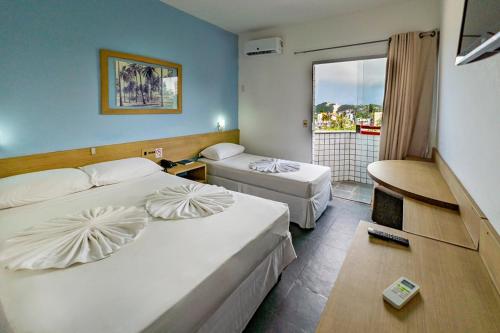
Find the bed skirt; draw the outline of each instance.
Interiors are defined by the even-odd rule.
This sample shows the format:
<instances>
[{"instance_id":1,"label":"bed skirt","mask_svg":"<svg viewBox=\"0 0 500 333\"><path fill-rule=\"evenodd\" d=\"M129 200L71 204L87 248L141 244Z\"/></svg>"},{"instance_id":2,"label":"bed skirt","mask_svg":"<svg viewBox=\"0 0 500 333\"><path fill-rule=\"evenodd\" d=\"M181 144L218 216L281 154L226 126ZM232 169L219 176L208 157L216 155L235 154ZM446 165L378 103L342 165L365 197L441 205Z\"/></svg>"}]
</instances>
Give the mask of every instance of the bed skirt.
<instances>
[{"instance_id":1,"label":"bed skirt","mask_svg":"<svg viewBox=\"0 0 500 333\"><path fill-rule=\"evenodd\" d=\"M276 283L282 271L297 257L293 247L290 234L289 235L259 264L217 310L203 325L198 331L201 333L225 333L242 332L268 293Z\"/></svg>"},{"instance_id":2,"label":"bed skirt","mask_svg":"<svg viewBox=\"0 0 500 333\"><path fill-rule=\"evenodd\" d=\"M290 212L290 221L297 224L302 228L307 229L315 228L316 222L328 205L328 203L332 198L332 191L330 182L325 182L322 189L311 198L303 198L271 190L257 186L247 184L216 176L208 175L208 183L222 186L230 190L252 195L288 204Z\"/></svg>"}]
</instances>

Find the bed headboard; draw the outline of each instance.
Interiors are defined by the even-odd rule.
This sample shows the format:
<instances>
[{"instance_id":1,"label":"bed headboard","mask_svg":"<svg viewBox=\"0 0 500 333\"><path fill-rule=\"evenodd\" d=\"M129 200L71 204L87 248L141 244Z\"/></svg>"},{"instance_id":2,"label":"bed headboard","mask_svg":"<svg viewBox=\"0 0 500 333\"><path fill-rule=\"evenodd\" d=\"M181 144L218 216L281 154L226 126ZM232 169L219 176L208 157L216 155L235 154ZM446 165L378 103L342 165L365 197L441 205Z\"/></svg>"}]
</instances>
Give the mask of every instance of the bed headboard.
<instances>
[{"instance_id":1,"label":"bed headboard","mask_svg":"<svg viewBox=\"0 0 500 333\"><path fill-rule=\"evenodd\" d=\"M55 152L15 157L0 159L0 178L25 173L57 168L73 167L77 167L89 164L112 160L142 156L143 151L153 148L163 148L163 158L176 161L197 156L200 151L209 146L217 143L224 142L239 143L239 129L234 130L159 139L153 140L141 141L95 147L95 154L91 154L91 148L85 148Z\"/></svg>"}]
</instances>

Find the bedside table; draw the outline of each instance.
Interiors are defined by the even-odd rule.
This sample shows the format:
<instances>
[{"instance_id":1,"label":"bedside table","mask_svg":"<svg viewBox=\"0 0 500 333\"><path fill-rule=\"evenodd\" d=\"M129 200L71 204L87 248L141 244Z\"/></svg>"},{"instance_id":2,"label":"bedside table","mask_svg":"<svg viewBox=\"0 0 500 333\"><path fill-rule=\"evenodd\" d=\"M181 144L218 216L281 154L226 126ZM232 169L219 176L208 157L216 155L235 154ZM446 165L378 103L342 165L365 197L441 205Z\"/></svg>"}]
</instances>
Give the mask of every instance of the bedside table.
<instances>
[{"instance_id":1,"label":"bedside table","mask_svg":"<svg viewBox=\"0 0 500 333\"><path fill-rule=\"evenodd\" d=\"M175 167L169 168L165 170L167 173L191 180L196 181L202 183L207 183L207 173L206 164L199 162L194 162L188 165L177 164Z\"/></svg>"}]
</instances>

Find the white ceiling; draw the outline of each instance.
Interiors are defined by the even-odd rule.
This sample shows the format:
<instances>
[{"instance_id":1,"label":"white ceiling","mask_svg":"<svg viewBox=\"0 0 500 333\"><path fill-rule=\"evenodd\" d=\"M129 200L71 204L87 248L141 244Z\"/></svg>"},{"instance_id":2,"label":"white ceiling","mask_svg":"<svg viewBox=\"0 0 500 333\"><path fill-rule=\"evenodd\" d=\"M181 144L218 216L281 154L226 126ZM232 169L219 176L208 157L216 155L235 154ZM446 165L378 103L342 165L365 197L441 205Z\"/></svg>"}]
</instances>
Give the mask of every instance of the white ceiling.
<instances>
[{"instance_id":1,"label":"white ceiling","mask_svg":"<svg viewBox=\"0 0 500 333\"><path fill-rule=\"evenodd\" d=\"M163 2L199 18L209 22L231 32L238 33L290 24L302 23L339 15L343 15L384 5L404 2L409 0L160 0Z\"/></svg>"}]
</instances>

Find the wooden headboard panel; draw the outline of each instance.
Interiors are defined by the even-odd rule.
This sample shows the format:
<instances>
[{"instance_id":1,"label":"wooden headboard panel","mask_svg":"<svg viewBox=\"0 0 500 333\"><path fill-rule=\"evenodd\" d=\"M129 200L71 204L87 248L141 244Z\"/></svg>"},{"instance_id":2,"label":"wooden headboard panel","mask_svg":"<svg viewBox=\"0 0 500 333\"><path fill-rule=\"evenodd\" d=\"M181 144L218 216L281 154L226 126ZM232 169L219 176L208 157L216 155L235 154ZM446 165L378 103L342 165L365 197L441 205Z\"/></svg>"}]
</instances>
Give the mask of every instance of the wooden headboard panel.
<instances>
[{"instance_id":1,"label":"wooden headboard panel","mask_svg":"<svg viewBox=\"0 0 500 333\"><path fill-rule=\"evenodd\" d=\"M57 168L76 167L94 163L125 158L142 156L142 151L147 149L156 148L163 148L163 158L176 161L197 156L200 151L207 147L216 143L224 142L239 143L239 130L229 130L231 131L218 132L151 140L101 146L97 146L95 154L91 155L91 148L85 148L8 158L0 159L0 178L18 174Z\"/></svg>"}]
</instances>

